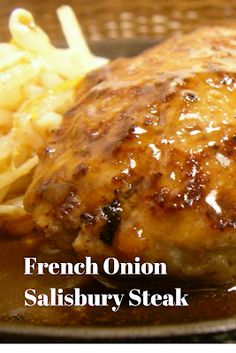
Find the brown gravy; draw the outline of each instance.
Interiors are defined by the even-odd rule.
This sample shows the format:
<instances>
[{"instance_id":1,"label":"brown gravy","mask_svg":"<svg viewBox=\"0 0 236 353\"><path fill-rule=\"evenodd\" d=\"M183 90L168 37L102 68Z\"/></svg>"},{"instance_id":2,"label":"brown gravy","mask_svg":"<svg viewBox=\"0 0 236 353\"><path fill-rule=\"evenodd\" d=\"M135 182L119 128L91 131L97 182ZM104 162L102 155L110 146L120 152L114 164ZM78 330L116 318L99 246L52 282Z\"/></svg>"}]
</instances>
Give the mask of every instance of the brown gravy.
<instances>
[{"instance_id":1,"label":"brown gravy","mask_svg":"<svg viewBox=\"0 0 236 353\"><path fill-rule=\"evenodd\" d=\"M72 259L66 258L67 254L63 254L51 249L41 238L35 236L19 239L11 239L1 236L0 247L0 321L16 322L47 326L47 325L60 326L96 326L105 327L110 325L115 326L176 324L229 318L236 317L236 291L229 292L225 289L206 290L189 292L189 307L143 307L133 308L123 305L117 313L113 313L110 308L88 307L77 308L69 307L24 307L24 291L28 288L35 288L39 292L44 293L48 293L50 287L72 288L74 286L83 288L83 292L107 292L107 289L90 277L89 279L73 276L24 276L24 256L37 256L38 260L50 262L55 261L72 261Z\"/></svg>"}]
</instances>

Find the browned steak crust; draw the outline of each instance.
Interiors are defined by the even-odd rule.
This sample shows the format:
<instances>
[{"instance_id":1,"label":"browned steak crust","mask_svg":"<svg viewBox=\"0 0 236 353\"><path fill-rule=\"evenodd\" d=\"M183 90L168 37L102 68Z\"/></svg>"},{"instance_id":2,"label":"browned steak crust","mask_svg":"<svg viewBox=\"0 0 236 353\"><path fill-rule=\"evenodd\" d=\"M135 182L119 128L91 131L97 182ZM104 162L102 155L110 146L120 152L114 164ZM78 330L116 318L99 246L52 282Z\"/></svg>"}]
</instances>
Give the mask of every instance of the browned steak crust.
<instances>
[{"instance_id":1,"label":"browned steak crust","mask_svg":"<svg viewBox=\"0 0 236 353\"><path fill-rule=\"evenodd\" d=\"M61 247L73 245L79 255L90 255L99 261L111 254L122 260L140 256L144 261L167 261L169 274L179 278L198 279L215 283L232 280L236 275L236 150L236 30L222 28L203 28L189 35L167 41L159 46L153 48L134 58L115 60L103 68L89 74L79 88L77 105L66 114L61 129L54 134L49 142L25 199L25 208L32 213L36 223L48 237L54 238Z\"/></svg>"}]
</instances>

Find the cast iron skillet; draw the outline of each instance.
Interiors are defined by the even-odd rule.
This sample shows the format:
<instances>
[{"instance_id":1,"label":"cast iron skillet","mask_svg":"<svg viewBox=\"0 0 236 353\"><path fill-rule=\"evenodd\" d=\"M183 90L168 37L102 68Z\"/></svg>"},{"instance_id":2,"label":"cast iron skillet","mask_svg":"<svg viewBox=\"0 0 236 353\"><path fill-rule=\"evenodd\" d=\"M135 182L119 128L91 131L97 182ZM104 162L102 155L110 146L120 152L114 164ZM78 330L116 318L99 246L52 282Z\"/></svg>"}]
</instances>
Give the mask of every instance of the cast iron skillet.
<instances>
[{"instance_id":1,"label":"cast iron skillet","mask_svg":"<svg viewBox=\"0 0 236 353\"><path fill-rule=\"evenodd\" d=\"M0 341L3 342L100 342L236 342L236 317L221 320L205 321L186 324L133 326L123 327L66 327L38 326L21 323L0 322ZM107 40L103 42L99 42L89 43L92 50L96 55L109 57L111 59L122 56L132 56L157 43L155 40L137 39L133 40Z\"/></svg>"},{"instance_id":2,"label":"cast iron skillet","mask_svg":"<svg viewBox=\"0 0 236 353\"><path fill-rule=\"evenodd\" d=\"M86 328L82 327L53 327L13 324L8 323L0 324L0 342L34 342L36 343L51 342L57 343L62 342L79 342L83 343L96 342L102 342L106 343L117 342L131 342L135 343L140 342L195 342L225 342L236 343L236 318L231 319L185 324L158 326L131 326L126 328L118 327L107 327L103 328L93 327Z\"/></svg>"}]
</instances>

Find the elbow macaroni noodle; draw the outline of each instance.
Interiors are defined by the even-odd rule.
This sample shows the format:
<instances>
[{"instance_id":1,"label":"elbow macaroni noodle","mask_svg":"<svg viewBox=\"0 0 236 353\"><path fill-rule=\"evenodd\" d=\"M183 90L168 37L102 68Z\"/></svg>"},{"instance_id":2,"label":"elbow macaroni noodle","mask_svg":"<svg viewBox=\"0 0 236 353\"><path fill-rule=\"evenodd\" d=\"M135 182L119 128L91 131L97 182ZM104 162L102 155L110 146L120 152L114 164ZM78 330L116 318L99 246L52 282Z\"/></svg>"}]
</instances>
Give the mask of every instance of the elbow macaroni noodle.
<instances>
[{"instance_id":1,"label":"elbow macaroni noodle","mask_svg":"<svg viewBox=\"0 0 236 353\"><path fill-rule=\"evenodd\" d=\"M66 49L54 48L45 32L37 26L31 13L23 9L15 9L10 17L9 26L12 39L10 43L0 43L0 174L0 227L8 229L10 233L24 234L29 231L30 217L24 209L23 204L23 196L32 178L33 172L39 161L39 151L44 145L46 139L54 129L59 128L64 113L74 103L76 87L87 72L105 63L106 59L93 56L87 45L75 16L71 8L67 6L63 6L56 11L68 45ZM16 227L11 227L13 219L15 224L24 218L28 218L29 222L20 222L26 226Z\"/></svg>"}]
</instances>

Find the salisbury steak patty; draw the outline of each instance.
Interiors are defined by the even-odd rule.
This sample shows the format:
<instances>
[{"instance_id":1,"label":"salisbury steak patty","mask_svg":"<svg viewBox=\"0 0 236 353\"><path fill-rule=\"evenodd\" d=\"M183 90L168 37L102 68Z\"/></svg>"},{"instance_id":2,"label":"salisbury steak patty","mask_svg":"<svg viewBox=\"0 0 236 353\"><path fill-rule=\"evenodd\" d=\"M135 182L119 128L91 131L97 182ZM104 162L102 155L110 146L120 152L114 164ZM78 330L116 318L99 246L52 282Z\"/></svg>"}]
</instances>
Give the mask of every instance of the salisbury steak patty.
<instances>
[{"instance_id":1,"label":"salisbury steak patty","mask_svg":"<svg viewBox=\"0 0 236 353\"><path fill-rule=\"evenodd\" d=\"M236 83L236 31L224 28L204 28L178 39L172 39L134 58L115 60L103 68L89 74L81 85L76 106L66 114L61 130L55 132L46 148L25 199L25 207L31 213L37 225L61 247L73 246L79 255L91 255L94 260L101 261L107 256L115 256L121 260L132 260L139 255L143 261L165 261L168 266L168 273L176 278L193 279L215 283L229 281L236 277Z\"/></svg>"}]
</instances>

